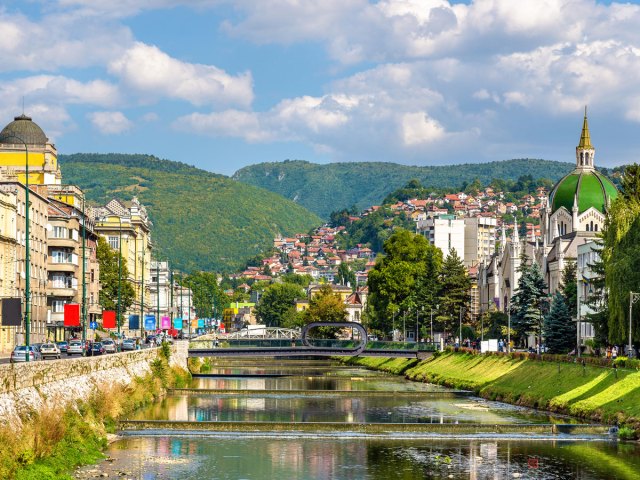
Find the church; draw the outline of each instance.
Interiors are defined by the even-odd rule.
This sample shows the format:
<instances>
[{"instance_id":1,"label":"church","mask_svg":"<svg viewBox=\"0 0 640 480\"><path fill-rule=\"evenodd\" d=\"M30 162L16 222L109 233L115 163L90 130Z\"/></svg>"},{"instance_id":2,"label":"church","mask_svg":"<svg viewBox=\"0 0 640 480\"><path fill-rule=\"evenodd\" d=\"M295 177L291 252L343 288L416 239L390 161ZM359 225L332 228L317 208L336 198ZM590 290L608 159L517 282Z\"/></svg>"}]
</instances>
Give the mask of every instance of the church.
<instances>
[{"instance_id":1,"label":"church","mask_svg":"<svg viewBox=\"0 0 640 480\"><path fill-rule=\"evenodd\" d=\"M504 225L498 250L488 261L479 266L478 283L482 311L496 309L507 312L510 305L511 297L516 293L523 254L540 266L549 294L553 294L561 288L562 273L568 261L577 261L579 248L592 247L604 225L606 210L618 194L616 187L608 178L595 169L595 149L591 142L586 107L582 128L575 155L575 168L556 183L543 205L541 216L541 238L520 238L515 224L511 237L507 238Z\"/></svg>"}]
</instances>

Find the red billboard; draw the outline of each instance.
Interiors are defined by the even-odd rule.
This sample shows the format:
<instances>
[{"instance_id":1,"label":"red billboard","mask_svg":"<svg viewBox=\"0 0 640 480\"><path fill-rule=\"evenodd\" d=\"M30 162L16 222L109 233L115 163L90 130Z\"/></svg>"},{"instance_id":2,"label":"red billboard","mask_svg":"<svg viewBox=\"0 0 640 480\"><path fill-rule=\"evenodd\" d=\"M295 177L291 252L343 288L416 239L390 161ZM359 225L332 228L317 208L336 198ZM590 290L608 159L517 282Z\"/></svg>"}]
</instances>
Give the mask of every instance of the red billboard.
<instances>
[{"instance_id":1,"label":"red billboard","mask_svg":"<svg viewBox=\"0 0 640 480\"><path fill-rule=\"evenodd\" d=\"M80 327L80 304L72 304L68 303L64 305L64 327Z\"/></svg>"},{"instance_id":2,"label":"red billboard","mask_svg":"<svg viewBox=\"0 0 640 480\"><path fill-rule=\"evenodd\" d=\"M116 328L116 312L114 311L103 311L103 328Z\"/></svg>"}]
</instances>

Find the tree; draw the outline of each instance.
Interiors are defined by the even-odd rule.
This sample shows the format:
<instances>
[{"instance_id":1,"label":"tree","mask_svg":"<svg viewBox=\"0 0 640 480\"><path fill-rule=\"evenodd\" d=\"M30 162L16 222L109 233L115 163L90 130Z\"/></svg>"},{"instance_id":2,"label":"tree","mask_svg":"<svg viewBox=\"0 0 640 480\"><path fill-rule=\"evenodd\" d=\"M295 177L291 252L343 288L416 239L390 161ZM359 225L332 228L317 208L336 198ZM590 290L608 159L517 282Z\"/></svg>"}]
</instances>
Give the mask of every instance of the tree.
<instances>
[{"instance_id":1,"label":"tree","mask_svg":"<svg viewBox=\"0 0 640 480\"><path fill-rule=\"evenodd\" d=\"M256 308L256 314L260 321L270 327L278 327L283 325L285 318L290 318L291 314L291 310L295 310L295 300L305 296L302 288L298 285L287 283L275 283L266 288Z\"/></svg>"},{"instance_id":2,"label":"tree","mask_svg":"<svg viewBox=\"0 0 640 480\"><path fill-rule=\"evenodd\" d=\"M596 253L596 261L588 266L594 275L590 281L588 294L585 302L591 311L586 316L587 321L591 322L594 327L595 333L595 340L599 346L604 346L608 344L608 318L609 314L608 307L608 294L605 283L605 266L601 256L603 245L602 239L595 240L596 246L594 250Z\"/></svg>"},{"instance_id":3,"label":"tree","mask_svg":"<svg viewBox=\"0 0 640 480\"><path fill-rule=\"evenodd\" d=\"M404 309L415 309L418 301L416 294L417 283L419 278L424 275L427 268L427 262L431 262L437 265L441 262L442 254L438 248L431 245L423 236L414 234L406 230L397 230L384 244L384 255L378 258L374 267L369 273L368 280L369 294L367 315L371 323L369 327L386 332L391 331L393 315Z\"/></svg>"},{"instance_id":4,"label":"tree","mask_svg":"<svg viewBox=\"0 0 640 480\"><path fill-rule=\"evenodd\" d=\"M563 270L560 291L570 313L571 317L576 318L577 316L577 266L575 261L568 261Z\"/></svg>"},{"instance_id":5,"label":"tree","mask_svg":"<svg viewBox=\"0 0 640 480\"><path fill-rule=\"evenodd\" d=\"M534 262L530 265L526 265L526 256L520 267L521 275L519 279L517 292L513 295L511 300L512 322L512 328L521 340L528 334L540 335L541 331L543 300L546 296L545 291L547 288L538 265Z\"/></svg>"},{"instance_id":6,"label":"tree","mask_svg":"<svg viewBox=\"0 0 640 480\"><path fill-rule=\"evenodd\" d=\"M99 277L101 288L99 295L99 302L105 310L118 311L118 297L120 302L118 324L123 325L122 316L132 306L135 296L135 292L131 283L128 279L129 274L127 265L124 259L119 253L111 248L108 243L102 236L98 236L98 242L96 250L96 255L99 265Z\"/></svg>"},{"instance_id":7,"label":"tree","mask_svg":"<svg viewBox=\"0 0 640 480\"><path fill-rule=\"evenodd\" d=\"M341 263L338 268L337 277L337 282L341 285L345 285L349 284L352 288L353 291L356 286L356 277L354 272L352 271L347 263Z\"/></svg>"},{"instance_id":8,"label":"tree","mask_svg":"<svg viewBox=\"0 0 640 480\"><path fill-rule=\"evenodd\" d=\"M310 299L309 307L305 312L305 320L307 323L316 322L345 322L347 314L346 306L339 294L334 293L330 285L323 285L317 293Z\"/></svg>"},{"instance_id":9,"label":"tree","mask_svg":"<svg viewBox=\"0 0 640 480\"><path fill-rule=\"evenodd\" d=\"M572 318L571 314L564 297L560 292L557 292L553 298L550 311L545 317L543 331L545 339L545 344L549 353L556 353L561 354L566 353L575 348L576 344L576 325Z\"/></svg>"},{"instance_id":10,"label":"tree","mask_svg":"<svg viewBox=\"0 0 640 480\"><path fill-rule=\"evenodd\" d=\"M615 200L607 211L604 230L602 236L603 241L602 258L604 265L605 286L608 292L608 339L610 343L625 343L628 337L629 322L628 311L630 292L640 292L640 271L637 267L640 263L640 185L640 166L634 164L626 168L622 181L622 194ZM632 330L636 341L640 339L640 308L635 308Z\"/></svg>"},{"instance_id":11,"label":"tree","mask_svg":"<svg viewBox=\"0 0 640 480\"><path fill-rule=\"evenodd\" d=\"M441 315L446 317L453 321L457 319L461 313L464 315L463 308L470 300L471 281L465 268L462 259L458 256L456 251L452 248L443 262L440 274L440 294L439 298L440 304L439 311Z\"/></svg>"},{"instance_id":12,"label":"tree","mask_svg":"<svg viewBox=\"0 0 640 480\"><path fill-rule=\"evenodd\" d=\"M227 296L219 285L216 274L212 272L193 272L177 282L186 286L192 290L193 297L192 301L196 312L196 317L203 318L221 317L223 309L228 305L231 299ZM233 300L245 300L247 295L243 292L235 292Z\"/></svg>"}]
</instances>

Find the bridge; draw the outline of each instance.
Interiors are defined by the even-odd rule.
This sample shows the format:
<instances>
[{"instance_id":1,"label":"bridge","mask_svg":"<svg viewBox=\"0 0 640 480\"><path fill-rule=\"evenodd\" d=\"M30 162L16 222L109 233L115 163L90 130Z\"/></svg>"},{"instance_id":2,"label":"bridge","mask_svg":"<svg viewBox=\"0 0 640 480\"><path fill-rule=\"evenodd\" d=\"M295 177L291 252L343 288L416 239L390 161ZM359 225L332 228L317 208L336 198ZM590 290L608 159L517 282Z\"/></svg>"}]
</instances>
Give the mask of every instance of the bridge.
<instances>
[{"instance_id":1,"label":"bridge","mask_svg":"<svg viewBox=\"0 0 640 480\"><path fill-rule=\"evenodd\" d=\"M392 342L368 342L366 329L360 323L348 322L313 322L303 327L301 331L290 330L286 333L288 337L278 336L283 334L282 329L276 329L272 332L265 332L254 336L243 334L227 337L217 348L214 340L199 340L191 342L188 357L286 357L290 358L313 357L350 356L413 358L425 358L431 355L436 349L436 345L430 343ZM346 329L352 329L358 332L356 340L314 339L307 338L309 331L321 327L338 327Z\"/></svg>"}]
</instances>

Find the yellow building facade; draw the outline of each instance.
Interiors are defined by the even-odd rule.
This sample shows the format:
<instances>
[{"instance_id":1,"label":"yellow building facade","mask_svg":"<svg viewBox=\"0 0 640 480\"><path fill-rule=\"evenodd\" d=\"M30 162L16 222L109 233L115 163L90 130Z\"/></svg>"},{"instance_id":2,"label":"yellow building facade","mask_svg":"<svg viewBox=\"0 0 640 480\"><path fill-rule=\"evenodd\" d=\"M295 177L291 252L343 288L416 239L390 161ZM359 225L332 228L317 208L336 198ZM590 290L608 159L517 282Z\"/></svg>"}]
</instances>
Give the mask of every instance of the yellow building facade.
<instances>
[{"instance_id":1,"label":"yellow building facade","mask_svg":"<svg viewBox=\"0 0 640 480\"><path fill-rule=\"evenodd\" d=\"M97 233L105 238L112 249L120 252L126 264L128 272L127 280L132 284L135 292L135 301L124 315L123 325L125 332L128 326L127 315L139 315L140 323L142 327L144 314L152 311L156 308L151 304L149 285L151 277L151 258L153 246L150 234L151 223L148 217L146 209L135 197L131 201L111 200L106 206L95 208L96 222L95 227Z\"/></svg>"}]
</instances>

